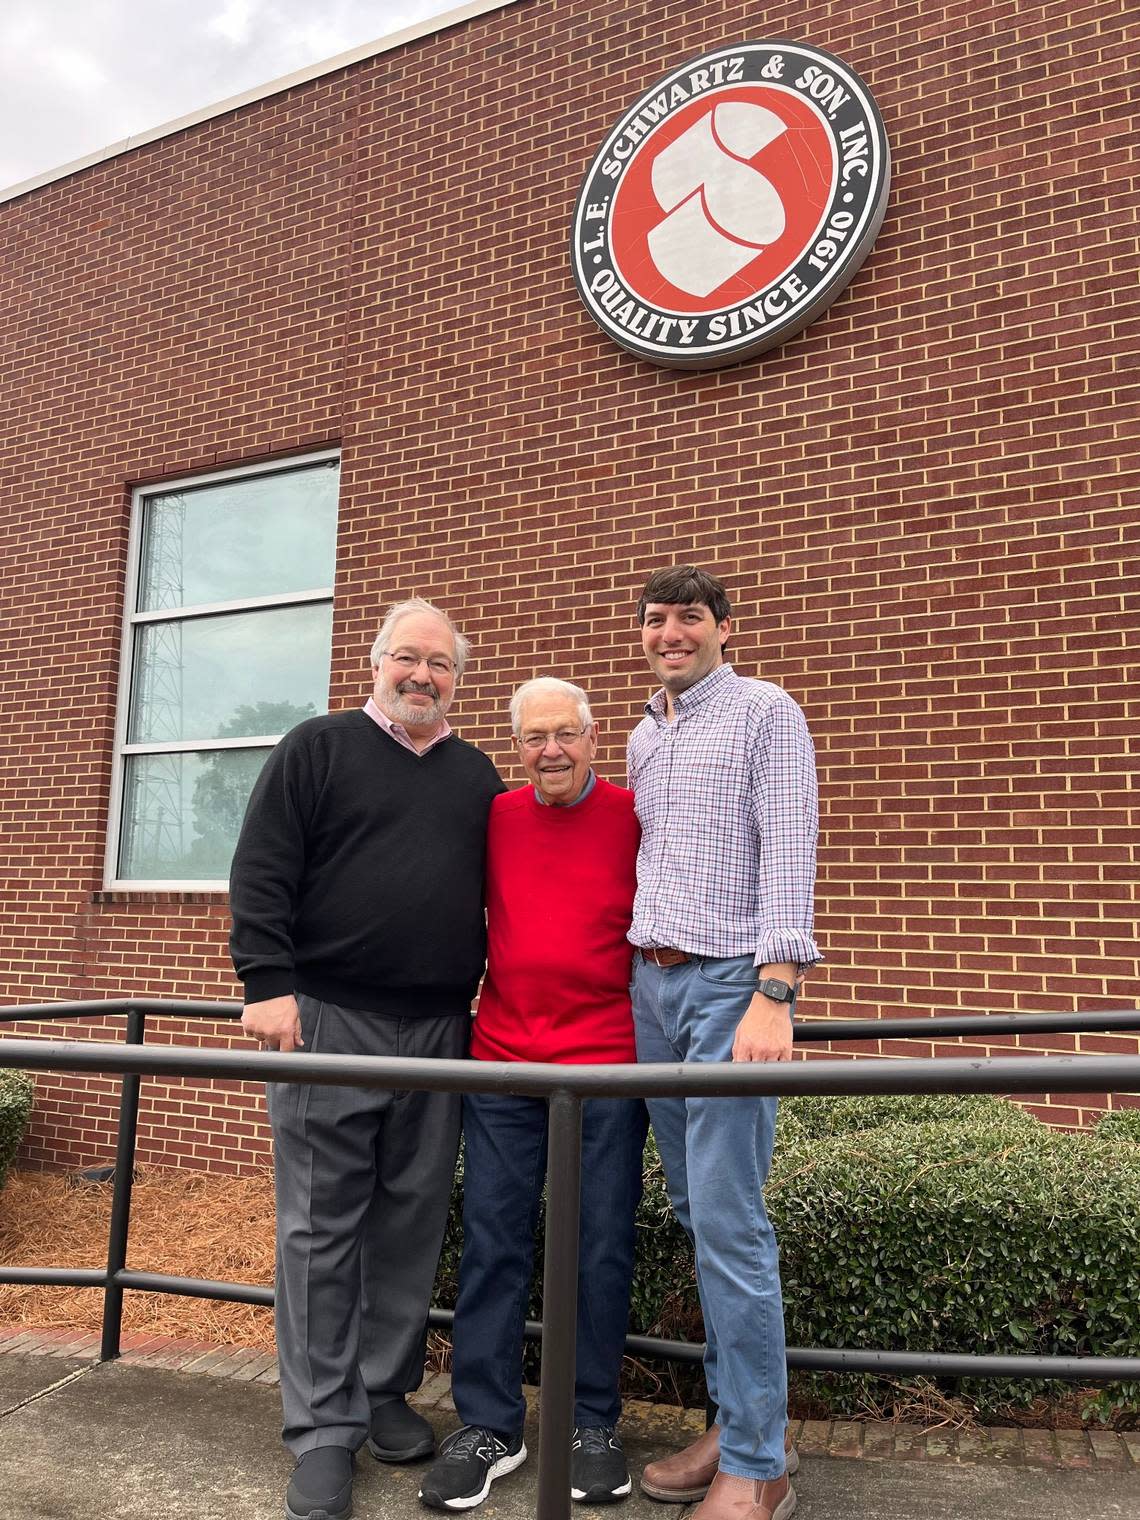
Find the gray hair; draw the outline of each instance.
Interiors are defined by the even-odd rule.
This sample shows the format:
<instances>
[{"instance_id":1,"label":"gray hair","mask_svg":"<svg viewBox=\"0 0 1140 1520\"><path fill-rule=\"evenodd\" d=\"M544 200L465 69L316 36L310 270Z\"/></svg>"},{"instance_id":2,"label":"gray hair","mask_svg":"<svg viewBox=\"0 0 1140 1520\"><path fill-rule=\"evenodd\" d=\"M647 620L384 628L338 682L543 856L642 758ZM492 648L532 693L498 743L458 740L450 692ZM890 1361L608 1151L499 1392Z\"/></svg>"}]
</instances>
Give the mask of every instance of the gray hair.
<instances>
[{"instance_id":1,"label":"gray hair","mask_svg":"<svg viewBox=\"0 0 1140 1520\"><path fill-rule=\"evenodd\" d=\"M470 642L458 629L448 614L440 608L420 597L413 597L393 605L388 611L379 629L370 651L370 661L373 666L378 665L380 656L387 651L394 628L401 619L410 614L428 614L437 617L447 626L455 641L455 660L457 675L462 675L470 652Z\"/></svg>"},{"instance_id":2,"label":"gray hair","mask_svg":"<svg viewBox=\"0 0 1140 1520\"><path fill-rule=\"evenodd\" d=\"M588 697L583 689L564 680L550 677L538 677L522 683L515 691L510 702L510 718L513 735L517 738L520 733L521 712L526 701L532 695L544 694L568 696L575 701L583 729L593 723Z\"/></svg>"}]
</instances>

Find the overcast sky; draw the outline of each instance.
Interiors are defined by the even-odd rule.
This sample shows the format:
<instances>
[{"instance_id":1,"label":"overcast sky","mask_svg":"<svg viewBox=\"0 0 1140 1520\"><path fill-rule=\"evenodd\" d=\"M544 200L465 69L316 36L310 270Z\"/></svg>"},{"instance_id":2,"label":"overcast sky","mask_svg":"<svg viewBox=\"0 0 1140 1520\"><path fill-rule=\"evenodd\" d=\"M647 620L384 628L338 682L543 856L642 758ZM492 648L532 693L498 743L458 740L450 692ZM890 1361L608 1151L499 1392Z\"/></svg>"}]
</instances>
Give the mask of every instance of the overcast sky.
<instances>
[{"instance_id":1,"label":"overcast sky","mask_svg":"<svg viewBox=\"0 0 1140 1520\"><path fill-rule=\"evenodd\" d=\"M465 0L0 0L0 188L8 187L122 139L411 25L424 18L458 8Z\"/></svg>"}]
</instances>

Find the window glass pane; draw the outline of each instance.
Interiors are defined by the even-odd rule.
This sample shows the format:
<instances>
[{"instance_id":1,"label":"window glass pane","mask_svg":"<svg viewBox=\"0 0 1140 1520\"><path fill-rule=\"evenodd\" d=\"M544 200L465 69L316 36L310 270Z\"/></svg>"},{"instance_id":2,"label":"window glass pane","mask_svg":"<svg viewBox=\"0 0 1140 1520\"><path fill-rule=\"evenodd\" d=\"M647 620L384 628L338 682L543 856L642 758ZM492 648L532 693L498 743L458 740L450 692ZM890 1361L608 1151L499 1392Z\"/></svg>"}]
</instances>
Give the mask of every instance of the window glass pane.
<instances>
[{"instance_id":1,"label":"window glass pane","mask_svg":"<svg viewBox=\"0 0 1140 1520\"><path fill-rule=\"evenodd\" d=\"M326 712L331 644L332 604L319 603L140 625L136 628L128 743L152 743L281 734L303 718Z\"/></svg>"},{"instance_id":2,"label":"window glass pane","mask_svg":"<svg viewBox=\"0 0 1140 1520\"><path fill-rule=\"evenodd\" d=\"M333 460L306 468L248 477L145 498L143 509L143 539L137 611L150 611L323 588L333 585L339 464Z\"/></svg>"},{"instance_id":3,"label":"window glass pane","mask_svg":"<svg viewBox=\"0 0 1140 1520\"><path fill-rule=\"evenodd\" d=\"M257 748L126 757L120 874L121 879L190 881L226 879L248 797L269 750Z\"/></svg>"}]
</instances>

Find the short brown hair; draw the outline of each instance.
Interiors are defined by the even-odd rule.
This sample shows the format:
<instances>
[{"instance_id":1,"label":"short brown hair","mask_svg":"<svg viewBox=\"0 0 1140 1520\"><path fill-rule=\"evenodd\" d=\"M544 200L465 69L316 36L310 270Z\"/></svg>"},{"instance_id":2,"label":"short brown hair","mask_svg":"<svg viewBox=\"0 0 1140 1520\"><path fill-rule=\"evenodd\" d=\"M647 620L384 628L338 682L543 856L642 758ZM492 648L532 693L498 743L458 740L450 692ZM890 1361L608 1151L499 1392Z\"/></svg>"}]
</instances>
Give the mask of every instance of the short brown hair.
<instances>
[{"instance_id":1,"label":"short brown hair","mask_svg":"<svg viewBox=\"0 0 1140 1520\"><path fill-rule=\"evenodd\" d=\"M652 572L646 582L637 606L636 614L639 625L643 625L647 606L651 603L684 605L701 604L708 606L715 622L719 624L731 615L731 606L727 592L721 580L693 565L682 565Z\"/></svg>"}]
</instances>

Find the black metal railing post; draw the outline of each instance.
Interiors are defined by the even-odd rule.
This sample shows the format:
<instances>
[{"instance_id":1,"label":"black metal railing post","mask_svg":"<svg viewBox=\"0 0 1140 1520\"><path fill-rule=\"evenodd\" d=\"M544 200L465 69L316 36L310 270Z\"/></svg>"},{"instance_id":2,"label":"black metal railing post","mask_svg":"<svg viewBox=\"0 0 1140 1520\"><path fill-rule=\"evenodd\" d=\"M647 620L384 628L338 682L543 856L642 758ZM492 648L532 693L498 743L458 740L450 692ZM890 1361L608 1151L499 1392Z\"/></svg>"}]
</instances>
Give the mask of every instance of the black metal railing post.
<instances>
[{"instance_id":1,"label":"black metal railing post","mask_svg":"<svg viewBox=\"0 0 1140 1520\"><path fill-rule=\"evenodd\" d=\"M253 1304L272 1304L272 1288L127 1270L126 1263L141 1076L346 1084L434 1091L515 1092L549 1102L548 1218L543 1325L527 1321L526 1336L544 1339L538 1520L565 1520L570 1513L569 1474L573 1405L582 1106L587 1097L726 1096L756 1091L826 1095L928 1093L1140 1092L1140 1056L1090 1054L994 1057L798 1062L762 1070L744 1065L554 1067L541 1065L310 1054L301 1073L294 1058L273 1053L142 1047L146 1014L231 1021L241 1014L237 1004L136 998L0 1007L0 1031L8 1023L127 1015L126 1045L0 1037L1 1064L21 1069L108 1072L122 1076L114 1190L109 1230L107 1269L0 1267L0 1284L103 1287L105 1295L101 1360L119 1356L124 1289L162 1292ZM1105 1357L946 1353L788 1347L788 1365L809 1370L965 1377L1055 1378L1078 1383L1140 1382L1140 1356ZM843 1042L871 1037L944 1038L970 1034L1094 1033L1140 1028L1139 1008L1074 1014L978 1015L908 1020L797 1023L795 1040ZM629 1336L626 1345L631 1354L696 1365L704 1347L643 1336ZM449 1312L432 1310L431 1324L449 1324Z\"/></svg>"},{"instance_id":2,"label":"black metal railing post","mask_svg":"<svg viewBox=\"0 0 1140 1520\"><path fill-rule=\"evenodd\" d=\"M555 1091L549 1099L546 1229L544 1264L537 1520L569 1520L571 1509L570 1486L570 1457L574 1405L582 1107L580 1097L568 1091Z\"/></svg>"},{"instance_id":3,"label":"black metal railing post","mask_svg":"<svg viewBox=\"0 0 1140 1520\"><path fill-rule=\"evenodd\" d=\"M127 1071L121 1078L119 1115L111 1213L108 1240L107 1272L104 1292L100 1360L107 1361L119 1358L124 1290L116 1277L126 1266L132 1188L134 1175L141 1076ZM145 1012L133 1007L127 1010L126 1045L142 1045L145 1037Z\"/></svg>"}]
</instances>

